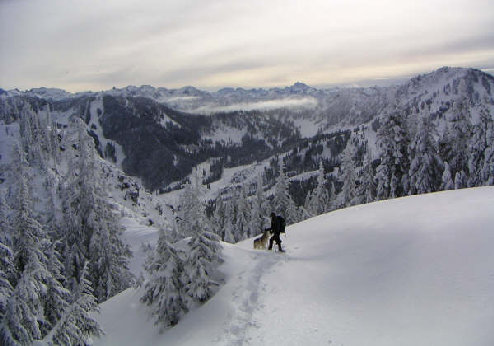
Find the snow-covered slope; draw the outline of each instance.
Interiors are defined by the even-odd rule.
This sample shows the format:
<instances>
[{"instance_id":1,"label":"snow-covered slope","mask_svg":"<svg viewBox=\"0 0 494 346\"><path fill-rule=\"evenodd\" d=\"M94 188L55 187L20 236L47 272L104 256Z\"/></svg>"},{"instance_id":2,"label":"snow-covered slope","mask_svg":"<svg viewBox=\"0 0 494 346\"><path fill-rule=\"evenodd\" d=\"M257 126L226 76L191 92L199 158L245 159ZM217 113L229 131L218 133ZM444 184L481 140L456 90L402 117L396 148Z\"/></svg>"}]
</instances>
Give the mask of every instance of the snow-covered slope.
<instances>
[{"instance_id":1,"label":"snow-covered slope","mask_svg":"<svg viewBox=\"0 0 494 346\"><path fill-rule=\"evenodd\" d=\"M236 245L224 245L226 283L218 294L200 308L190 313L175 327L160 335L144 305L139 303L140 290L130 289L102 304L98 318L107 335L94 341L96 345L387 345L494 345L494 295L494 187L483 187L410 197L358 206L326 214L289 227L283 244L287 250L286 254L255 251L251 249L251 239Z\"/></svg>"}]
</instances>

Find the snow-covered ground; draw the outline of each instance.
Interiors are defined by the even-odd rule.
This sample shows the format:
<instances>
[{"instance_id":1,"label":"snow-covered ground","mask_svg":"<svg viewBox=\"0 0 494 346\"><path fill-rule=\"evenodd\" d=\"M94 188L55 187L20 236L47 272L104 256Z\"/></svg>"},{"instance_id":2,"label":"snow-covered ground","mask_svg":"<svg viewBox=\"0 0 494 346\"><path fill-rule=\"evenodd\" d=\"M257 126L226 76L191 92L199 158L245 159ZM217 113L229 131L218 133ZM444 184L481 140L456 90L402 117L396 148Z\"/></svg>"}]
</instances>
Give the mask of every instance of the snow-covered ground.
<instances>
[{"instance_id":1,"label":"snow-covered ground","mask_svg":"<svg viewBox=\"0 0 494 346\"><path fill-rule=\"evenodd\" d=\"M142 291L130 289L102 304L98 318L107 335L94 341L96 345L356 345L414 345L472 345L481 346L494 344L494 186L410 197L358 206L320 216L289 227L283 243L287 250L286 254L253 251L251 239L235 245L224 244L224 249L226 282L217 295L200 308L190 313L175 327L162 334L155 328L146 307L138 302Z\"/></svg>"}]
</instances>

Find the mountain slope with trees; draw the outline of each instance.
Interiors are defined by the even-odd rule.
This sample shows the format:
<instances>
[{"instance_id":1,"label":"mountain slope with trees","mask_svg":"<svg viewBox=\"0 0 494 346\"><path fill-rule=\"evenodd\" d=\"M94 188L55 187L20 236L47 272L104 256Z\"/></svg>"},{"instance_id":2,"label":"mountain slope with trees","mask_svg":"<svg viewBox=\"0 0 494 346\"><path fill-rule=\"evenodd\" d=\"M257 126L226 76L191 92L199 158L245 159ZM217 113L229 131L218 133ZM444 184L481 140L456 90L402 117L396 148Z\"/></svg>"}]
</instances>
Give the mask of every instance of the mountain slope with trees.
<instances>
[{"instance_id":1,"label":"mountain slope with trees","mask_svg":"<svg viewBox=\"0 0 494 346\"><path fill-rule=\"evenodd\" d=\"M186 312L196 310L217 293L225 281L218 269L223 260L219 241L234 243L255 236L268 226L265 217L274 211L283 216L289 224L296 224L308 218L343 208L371 202L445 190L494 185L494 78L475 69L442 68L432 73L419 76L401 86L385 88L321 90L299 84L284 89L252 90L228 89L212 93L181 89L179 95L205 101L204 107L242 106L247 99L266 108L195 114L173 109L168 101L175 94L149 87L118 89L105 92L72 94L50 89L34 89L25 92L9 91L0 95L0 254L0 330L4 344L31 343L35 341L84 343L102 331L91 314L102 303L135 285L149 289L141 297L162 330L178 323ZM289 98L313 98L309 105L275 108L273 104L284 104ZM146 236L147 242L139 245L128 231L137 223ZM162 305L172 308L170 313L161 312ZM130 249L140 257L132 259ZM181 109L177 98L174 104Z\"/></svg>"}]
</instances>

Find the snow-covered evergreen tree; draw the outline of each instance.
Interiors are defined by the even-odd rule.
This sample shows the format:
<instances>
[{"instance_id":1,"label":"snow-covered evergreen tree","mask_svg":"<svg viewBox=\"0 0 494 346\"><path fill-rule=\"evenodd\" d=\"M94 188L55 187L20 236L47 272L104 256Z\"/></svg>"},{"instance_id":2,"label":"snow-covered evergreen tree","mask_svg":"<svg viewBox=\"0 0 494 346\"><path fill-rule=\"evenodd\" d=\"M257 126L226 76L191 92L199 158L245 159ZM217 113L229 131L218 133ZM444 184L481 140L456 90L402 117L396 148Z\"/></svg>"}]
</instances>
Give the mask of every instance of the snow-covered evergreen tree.
<instances>
[{"instance_id":1,"label":"snow-covered evergreen tree","mask_svg":"<svg viewBox=\"0 0 494 346\"><path fill-rule=\"evenodd\" d=\"M266 202L264 195L262 176L259 172L257 177L256 192L255 198L252 203L252 211L251 215L250 228L252 232L252 235L256 235L262 232L266 227L265 222L265 218L267 214L265 206Z\"/></svg>"},{"instance_id":2,"label":"snow-covered evergreen tree","mask_svg":"<svg viewBox=\"0 0 494 346\"><path fill-rule=\"evenodd\" d=\"M200 199L200 190L199 181L197 177L197 171L193 175L195 178L195 184L186 184L180 197L179 202L179 209L177 215L178 216L177 221L179 232L185 237L193 236L197 232L201 230L207 222L204 209L204 205Z\"/></svg>"},{"instance_id":3,"label":"snow-covered evergreen tree","mask_svg":"<svg viewBox=\"0 0 494 346\"><path fill-rule=\"evenodd\" d=\"M64 319L73 297L70 292L62 284L67 282L62 272L61 256L57 249L59 244L56 239L57 233L44 228L55 224L52 219L55 215L54 203L49 203L44 206L46 210L39 218L44 224L44 226L39 222L33 210L33 202L30 192L32 188L29 184L32 180L29 175L30 170L39 172L42 167L37 160L40 156L32 153L33 147L29 141L24 141L22 147L17 148L14 154L11 170L15 173L17 204L15 208L13 222L8 222L9 236L3 226L0 238L2 242L1 251L6 256L1 263L0 285L2 293L1 305L0 336L2 343L7 345L32 343L36 340L50 340L60 322ZM85 328L84 334L90 334L94 331L86 328L76 321L76 328ZM88 338L74 338L69 344L79 344ZM33 116L30 120L42 129L41 122ZM58 333L64 335L69 332L62 328ZM32 162L28 162L25 158L31 158ZM66 344L69 342L58 342L58 344ZM54 191L49 191L48 197ZM4 207L2 202L2 212Z\"/></svg>"},{"instance_id":4,"label":"snow-covered evergreen tree","mask_svg":"<svg viewBox=\"0 0 494 346\"><path fill-rule=\"evenodd\" d=\"M481 123L485 130L486 150L485 148L483 167L481 171L482 180L484 185L494 185L494 121L490 112L488 109L484 108L481 113Z\"/></svg>"},{"instance_id":5,"label":"snow-covered evergreen tree","mask_svg":"<svg viewBox=\"0 0 494 346\"><path fill-rule=\"evenodd\" d=\"M122 240L123 229L115 222L110 214L101 220L99 226L91 238L89 253L91 275L94 280L93 284L94 288L94 293L99 301L103 301L128 288L132 281L132 274L129 272L128 259L131 253L129 248ZM111 213L111 210L105 209L100 210L102 214Z\"/></svg>"},{"instance_id":6,"label":"snow-covered evergreen tree","mask_svg":"<svg viewBox=\"0 0 494 346\"><path fill-rule=\"evenodd\" d=\"M356 166L354 161L355 153L355 148L350 138L348 142L346 147L342 154L342 160L340 170L340 175L343 179L343 186L337 198L337 207L342 208L357 204L357 197L356 183L357 177Z\"/></svg>"},{"instance_id":7,"label":"snow-covered evergreen tree","mask_svg":"<svg viewBox=\"0 0 494 346\"><path fill-rule=\"evenodd\" d=\"M232 199L230 199L225 201L225 212L224 233L224 238L223 238L225 242L235 243L236 241L234 234L234 203Z\"/></svg>"},{"instance_id":8,"label":"snow-covered evergreen tree","mask_svg":"<svg viewBox=\"0 0 494 346\"><path fill-rule=\"evenodd\" d=\"M4 315L5 311L6 303L11 294L13 289L12 285L12 281L15 276L15 272L13 258L13 253L11 249L3 237L0 237L0 321Z\"/></svg>"},{"instance_id":9,"label":"snow-covered evergreen tree","mask_svg":"<svg viewBox=\"0 0 494 346\"><path fill-rule=\"evenodd\" d=\"M82 155L79 154L75 157L70 157L69 162L70 169L67 173L60 189L62 198L63 222L63 247L64 269L66 280L66 286L70 291L74 291L77 286L82 274L82 269L86 262L88 257L90 239L93 231L87 226L90 222L89 219L92 218L94 202L94 187L91 174L92 169L88 169L85 165L93 165L93 162L84 160ZM77 126L77 138L74 143L66 143L72 147L80 149L86 142L84 135L84 127L80 119L76 119L71 125Z\"/></svg>"},{"instance_id":10,"label":"snow-covered evergreen tree","mask_svg":"<svg viewBox=\"0 0 494 346\"><path fill-rule=\"evenodd\" d=\"M251 218L251 208L249 203L246 189L246 185L243 185L241 189L238 197L236 200L237 208L235 224L236 237L237 241L243 240L252 236L252 233L250 229L250 225L249 221Z\"/></svg>"},{"instance_id":11,"label":"snow-covered evergreen tree","mask_svg":"<svg viewBox=\"0 0 494 346\"><path fill-rule=\"evenodd\" d=\"M225 203L221 197L220 195L216 200L214 213L213 216L213 223L214 231L218 234L222 241L225 241L225 230L226 214L225 216L226 208Z\"/></svg>"},{"instance_id":12,"label":"snow-covered evergreen tree","mask_svg":"<svg viewBox=\"0 0 494 346\"><path fill-rule=\"evenodd\" d=\"M122 230L118 223L118 219L113 213L97 167L92 140L87 134L81 121L77 118L79 157L74 170L65 185L65 208L64 212L65 242L65 272L68 283L68 288L72 291L79 281L83 265L89 261L88 273L87 277L91 282L98 301L103 301L130 286L132 277L128 269L128 260L130 253L128 246L124 244L121 238Z\"/></svg>"},{"instance_id":13,"label":"snow-covered evergreen tree","mask_svg":"<svg viewBox=\"0 0 494 346\"><path fill-rule=\"evenodd\" d=\"M19 124L20 146L20 150L25 153L29 153L26 159L28 161L35 161L32 157L33 153L30 149L34 142L32 130L32 124L33 112L31 106L24 104L22 110L19 114Z\"/></svg>"},{"instance_id":14,"label":"snow-covered evergreen tree","mask_svg":"<svg viewBox=\"0 0 494 346\"><path fill-rule=\"evenodd\" d=\"M148 281L145 285L145 292L140 301L150 306L155 319L155 324L163 330L170 326L177 324L179 320L188 309L185 291L184 274L184 265L182 260L173 246L167 241L164 230L160 230L158 242L152 258L146 266L146 270L150 277Z\"/></svg>"},{"instance_id":15,"label":"snow-covered evergreen tree","mask_svg":"<svg viewBox=\"0 0 494 346\"><path fill-rule=\"evenodd\" d=\"M308 192L305 199L304 204L305 217L302 219L306 219L314 216L316 215L312 213L312 201L313 197L312 195L314 191L312 190L310 191L308 191Z\"/></svg>"},{"instance_id":16,"label":"snow-covered evergreen tree","mask_svg":"<svg viewBox=\"0 0 494 346\"><path fill-rule=\"evenodd\" d=\"M441 190L450 190L454 189L454 183L453 179L451 175L451 172L448 161L444 163L444 168L442 176L442 179Z\"/></svg>"},{"instance_id":17,"label":"snow-covered evergreen tree","mask_svg":"<svg viewBox=\"0 0 494 346\"><path fill-rule=\"evenodd\" d=\"M13 292L13 282L15 278L15 273L13 252L9 246L3 234L0 234L0 343L4 345L10 345L15 343L9 327L5 322L9 300ZM2 232L6 232L6 228L2 228Z\"/></svg>"},{"instance_id":18,"label":"snow-covered evergreen tree","mask_svg":"<svg viewBox=\"0 0 494 346\"><path fill-rule=\"evenodd\" d=\"M468 164L468 140L471 135L471 125L469 120L462 112L456 114L445 132L441 141L441 156L443 160L448 162L451 172L451 176L454 177L454 183L456 188L463 188L467 186L467 180L469 175Z\"/></svg>"},{"instance_id":19,"label":"snow-covered evergreen tree","mask_svg":"<svg viewBox=\"0 0 494 346\"><path fill-rule=\"evenodd\" d=\"M43 153L42 148L46 146L46 141L45 130L42 125L38 114L34 112L30 105L25 104L19 118L19 124L21 148L27 155L26 159L32 166L36 166L43 171L46 171L46 167L45 158L48 152Z\"/></svg>"},{"instance_id":20,"label":"snow-covered evergreen tree","mask_svg":"<svg viewBox=\"0 0 494 346\"><path fill-rule=\"evenodd\" d=\"M184 264L187 280L185 288L187 295L197 302L203 302L207 300L214 294L214 290L218 284L214 279L214 275L217 267L221 260L220 252L221 248L218 237L213 233L206 231L202 231L196 233L191 239L188 244L190 249Z\"/></svg>"},{"instance_id":21,"label":"snow-covered evergreen tree","mask_svg":"<svg viewBox=\"0 0 494 346\"><path fill-rule=\"evenodd\" d=\"M42 311L42 303L40 299L42 287L42 283L37 272L38 263L28 262L25 266L24 270L6 303L5 314L1 322L0 333L0 338L5 345L32 344L34 340L40 340L42 336L40 327L44 322Z\"/></svg>"},{"instance_id":22,"label":"snow-covered evergreen tree","mask_svg":"<svg viewBox=\"0 0 494 346\"><path fill-rule=\"evenodd\" d=\"M275 185L274 190L274 197L272 203L272 209L276 214L281 216L286 219L287 224L297 223L301 218L299 211L290 195L289 190L289 182L285 172L285 169L283 159L280 159L280 172Z\"/></svg>"},{"instance_id":23,"label":"snow-covered evergreen tree","mask_svg":"<svg viewBox=\"0 0 494 346\"><path fill-rule=\"evenodd\" d=\"M98 306L92 290L90 281L87 278L87 271L88 273L87 263L84 263L80 277L80 281L75 287L70 304L66 307L57 323L44 340L50 344L61 345L72 345L87 344L91 336L100 336L103 332L99 325L91 316L92 312L98 311Z\"/></svg>"},{"instance_id":24,"label":"snow-covered evergreen tree","mask_svg":"<svg viewBox=\"0 0 494 346\"><path fill-rule=\"evenodd\" d=\"M60 255L56 248L56 243L51 241L48 239L44 239L41 244L44 253L46 258L46 267L49 274L45 279L45 291L43 295L43 309L45 314L46 322L42 331L44 335L53 328L61 318L64 310L66 309L71 299L71 293L61 284L66 280L62 274L63 266L59 259Z\"/></svg>"},{"instance_id":25,"label":"snow-covered evergreen tree","mask_svg":"<svg viewBox=\"0 0 494 346\"><path fill-rule=\"evenodd\" d=\"M438 149L434 137L434 127L429 117L425 116L420 119L419 123L418 130L410 146L410 151L411 161L409 174L410 178L410 194L421 194L436 191L440 188L442 181L443 165L439 156Z\"/></svg>"},{"instance_id":26,"label":"snow-covered evergreen tree","mask_svg":"<svg viewBox=\"0 0 494 346\"><path fill-rule=\"evenodd\" d=\"M454 180L454 185L455 189L461 189L466 187L467 185L467 177L463 170L456 172L456 174Z\"/></svg>"},{"instance_id":27,"label":"snow-covered evergreen tree","mask_svg":"<svg viewBox=\"0 0 494 346\"><path fill-rule=\"evenodd\" d=\"M330 198L329 193L325 185L326 181L324 174L324 168L321 160L319 166L317 178L317 184L315 189L307 196L305 205L305 209L309 215L314 216L319 215L326 212L330 210Z\"/></svg>"},{"instance_id":28,"label":"snow-covered evergreen tree","mask_svg":"<svg viewBox=\"0 0 494 346\"><path fill-rule=\"evenodd\" d=\"M372 151L366 146L367 150L364 158L362 170L361 169L360 184L357 190L357 195L359 195L363 203L371 203L376 199L377 189L375 181L375 174L373 166Z\"/></svg>"},{"instance_id":29,"label":"snow-covered evergreen tree","mask_svg":"<svg viewBox=\"0 0 494 346\"><path fill-rule=\"evenodd\" d=\"M481 173L484 186L485 185L494 185L494 122L490 122L487 132L487 138L488 144L486 150L485 149L484 164Z\"/></svg>"},{"instance_id":30,"label":"snow-covered evergreen tree","mask_svg":"<svg viewBox=\"0 0 494 346\"><path fill-rule=\"evenodd\" d=\"M46 267L47 260L40 246L45 237L43 227L33 218L30 202L29 189L27 184L26 169L27 164L24 158L24 152L19 150L20 160L19 174L18 204L15 219L13 223L13 252L14 266L17 278L11 294L6 303L6 311L2 323L2 339L8 344L13 343L28 344L43 337L43 331L46 330L45 326L48 322L44 313L43 298L45 294L45 285L51 274Z\"/></svg>"},{"instance_id":31,"label":"snow-covered evergreen tree","mask_svg":"<svg viewBox=\"0 0 494 346\"><path fill-rule=\"evenodd\" d=\"M408 151L409 141L407 132L405 119L399 114L391 114L384 122L378 131L378 143L381 150L381 161L376 173L377 183L377 197L379 200L404 196L409 192L409 179L408 174L410 165Z\"/></svg>"},{"instance_id":32,"label":"snow-covered evergreen tree","mask_svg":"<svg viewBox=\"0 0 494 346\"><path fill-rule=\"evenodd\" d=\"M494 122L486 107L482 107L480 114L480 123L472 127L472 135L469 140L468 149L469 147L468 168L470 175L468 179L468 186L470 187L483 185L489 180L485 173L488 175L489 170L487 167L491 166L491 171L494 170L494 165L492 157L493 135Z\"/></svg>"}]
</instances>

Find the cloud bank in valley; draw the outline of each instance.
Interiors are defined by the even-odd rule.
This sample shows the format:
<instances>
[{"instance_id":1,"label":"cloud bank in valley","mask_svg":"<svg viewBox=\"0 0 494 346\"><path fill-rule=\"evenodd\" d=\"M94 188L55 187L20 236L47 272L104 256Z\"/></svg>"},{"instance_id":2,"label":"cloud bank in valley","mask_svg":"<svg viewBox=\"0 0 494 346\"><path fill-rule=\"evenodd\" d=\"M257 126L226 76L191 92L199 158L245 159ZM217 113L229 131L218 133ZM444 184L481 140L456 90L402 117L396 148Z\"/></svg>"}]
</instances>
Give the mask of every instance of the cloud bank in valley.
<instances>
[{"instance_id":1,"label":"cloud bank in valley","mask_svg":"<svg viewBox=\"0 0 494 346\"><path fill-rule=\"evenodd\" d=\"M263 101L244 103L239 103L221 106L202 106L190 111L193 113L206 114L237 111L270 110L285 108L313 108L317 106L317 100L312 97L306 97L302 98L284 98L280 99Z\"/></svg>"}]
</instances>

